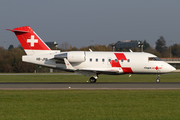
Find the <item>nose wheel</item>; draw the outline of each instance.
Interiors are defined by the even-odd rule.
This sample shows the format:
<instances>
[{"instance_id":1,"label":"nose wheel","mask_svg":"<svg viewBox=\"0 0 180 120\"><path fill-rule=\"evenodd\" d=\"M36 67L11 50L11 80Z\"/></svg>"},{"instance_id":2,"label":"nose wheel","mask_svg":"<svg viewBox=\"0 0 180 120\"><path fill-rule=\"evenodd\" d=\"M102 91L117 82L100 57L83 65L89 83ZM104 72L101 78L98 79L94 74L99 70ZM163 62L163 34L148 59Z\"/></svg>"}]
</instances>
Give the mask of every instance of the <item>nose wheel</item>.
<instances>
[{"instance_id":1,"label":"nose wheel","mask_svg":"<svg viewBox=\"0 0 180 120\"><path fill-rule=\"evenodd\" d=\"M160 81L160 74L158 74L157 77L156 82L159 83Z\"/></svg>"}]
</instances>

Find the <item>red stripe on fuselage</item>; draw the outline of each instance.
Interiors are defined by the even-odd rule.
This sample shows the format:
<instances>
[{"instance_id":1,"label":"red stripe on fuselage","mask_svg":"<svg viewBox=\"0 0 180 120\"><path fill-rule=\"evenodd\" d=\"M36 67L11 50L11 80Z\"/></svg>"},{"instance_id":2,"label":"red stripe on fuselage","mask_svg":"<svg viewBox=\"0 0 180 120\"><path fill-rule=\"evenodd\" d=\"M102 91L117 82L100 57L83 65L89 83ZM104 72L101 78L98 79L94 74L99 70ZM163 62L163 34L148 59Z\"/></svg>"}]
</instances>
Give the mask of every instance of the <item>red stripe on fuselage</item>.
<instances>
[{"instance_id":1,"label":"red stripe on fuselage","mask_svg":"<svg viewBox=\"0 0 180 120\"><path fill-rule=\"evenodd\" d=\"M117 61L116 63L115 60L111 60L110 64L111 64L112 67L121 67L121 66L118 60Z\"/></svg>"},{"instance_id":2,"label":"red stripe on fuselage","mask_svg":"<svg viewBox=\"0 0 180 120\"><path fill-rule=\"evenodd\" d=\"M122 60L127 60L126 55L125 57L124 53L114 53L117 59L119 60L124 59Z\"/></svg>"},{"instance_id":3,"label":"red stripe on fuselage","mask_svg":"<svg viewBox=\"0 0 180 120\"><path fill-rule=\"evenodd\" d=\"M123 72L126 73L133 73L132 69L129 67L122 67Z\"/></svg>"},{"instance_id":4,"label":"red stripe on fuselage","mask_svg":"<svg viewBox=\"0 0 180 120\"><path fill-rule=\"evenodd\" d=\"M130 68L132 67L122 67L121 66L120 62L118 61L122 59L125 60L127 60L126 55L125 57L124 53L114 53L117 59L117 63L115 60L111 60L110 64L111 64L112 67L119 67L123 68L122 69L124 73L133 73L132 69Z\"/></svg>"}]
</instances>

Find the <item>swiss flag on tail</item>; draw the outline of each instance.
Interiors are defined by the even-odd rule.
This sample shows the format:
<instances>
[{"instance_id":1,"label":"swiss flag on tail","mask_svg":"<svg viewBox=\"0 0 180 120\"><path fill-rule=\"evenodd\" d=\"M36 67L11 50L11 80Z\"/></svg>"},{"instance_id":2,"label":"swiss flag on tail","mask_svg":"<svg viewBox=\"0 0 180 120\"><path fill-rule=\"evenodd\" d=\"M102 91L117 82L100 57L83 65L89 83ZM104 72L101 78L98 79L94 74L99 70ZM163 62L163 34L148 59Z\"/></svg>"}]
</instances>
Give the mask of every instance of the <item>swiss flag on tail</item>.
<instances>
[{"instance_id":1,"label":"swiss flag on tail","mask_svg":"<svg viewBox=\"0 0 180 120\"><path fill-rule=\"evenodd\" d=\"M6 29L13 32L14 32L22 46L25 51L34 50L32 51L37 50L43 50L48 51L46 50L51 50L43 41L32 29L31 27L27 26L22 26L24 27L20 27L12 29Z\"/></svg>"}]
</instances>

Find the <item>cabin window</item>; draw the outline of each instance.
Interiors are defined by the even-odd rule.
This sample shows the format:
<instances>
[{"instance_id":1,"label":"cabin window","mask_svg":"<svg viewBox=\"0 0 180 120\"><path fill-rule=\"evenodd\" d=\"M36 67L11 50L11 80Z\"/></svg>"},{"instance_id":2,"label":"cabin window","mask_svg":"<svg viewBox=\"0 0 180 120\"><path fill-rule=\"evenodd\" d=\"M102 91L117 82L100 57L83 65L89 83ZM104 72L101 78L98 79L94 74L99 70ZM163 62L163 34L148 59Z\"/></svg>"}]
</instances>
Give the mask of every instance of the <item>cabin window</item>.
<instances>
[{"instance_id":1,"label":"cabin window","mask_svg":"<svg viewBox=\"0 0 180 120\"><path fill-rule=\"evenodd\" d=\"M106 61L104 60L106 59L102 59L102 62Z\"/></svg>"},{"instance_id":2,"label":"cabin window","mask_svg":"<svg viewBox=\"0 0 180 120\"><path fill-rule=\"evenodd\" d=\"M111 59L107 60L110 62L111 62Z\"/></svg>"},{"instance_id":3,"label":"cabin window","mask_svg":"<svg viewBox=\"0 0 180 120\"><path fill-rule=\"evenodd\" d=\"M117 62L117 59L115 59L115 62Z\"/></svg>"},{"instance_id":4,"label":"cabin window","mask_svg":"<svg viewBox=\"0 0 180 120\"><path fill-rule=\"evenodd\" d=\"M96 62L98 62L98 58L96 58Z\"/></svg>"},{"instance_id":5,"label":"cabin window","mask_svg":"<svg viewBox=\"0 0 180 120\"><path fill-rule=\"evenodd\" d=\"M127 59L127 62L130 62L130 59Z\"/></svg>"},{"instance_id":6,"label":"cabin window","mask_svg":"<svg viewBox=\"0 0 180 120\"><path fill-rule=\"evenodd\" d=\"M92 58L90 58L90 62L92 62Z\"/></svg>"},{"instance_id":7,"label":"cabin window","mask_svg":"<svg viewBox=\"0 0 180 120\"><path fill-rule=\"evenodd\" d=\"M160 58L156 57L149 57L148 60L151 61L162 61Z\"/></svg>"},{"instance_id":8,"label":"cabin window","mask_svg":"<svg viewBox=\"0 0 180 120\"><path fill-rule=\"evenodd\" d=\"M122 62L125 60L121 59L121 63Z\"/></svg>"}]
</instances>

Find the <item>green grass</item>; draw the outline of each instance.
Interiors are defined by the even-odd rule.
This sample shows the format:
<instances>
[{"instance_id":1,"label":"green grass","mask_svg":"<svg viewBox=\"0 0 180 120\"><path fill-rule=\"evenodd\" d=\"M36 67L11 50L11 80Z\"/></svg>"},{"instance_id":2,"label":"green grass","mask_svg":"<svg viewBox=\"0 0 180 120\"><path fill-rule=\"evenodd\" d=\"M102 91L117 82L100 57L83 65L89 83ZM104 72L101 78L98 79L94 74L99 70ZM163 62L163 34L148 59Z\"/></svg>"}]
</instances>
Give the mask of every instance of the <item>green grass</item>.
<instances>
[{"instance_id":1,"label":"green grass","mask_svg":"<svg viewBox=\"0 0 180 120\"><path fill-rule=\"evenodd\" d=\"M0 120L61 120L122 120L180 120L180 90L119 90L83 90L85 91L77 90L55 90L43 91L39 90L35 91L21 91L18 90L14 91L0 91Z\"/></svg>"},{"instance_id":2,"label":"green grass","mask_svg":"<svg viewBox=\"0 0 180 120\"><path fill-rule=\"evenodd\" d=\"M81 75L0 75L0 82L84 82L89 81L89 77ZM156 75L132 75L130 78L128 74L126 75L99 75L97 82L156 82ZM180 82L180 74L164 74L162 75L161 76L161 82Z\"/></svg>"}]
</instances>

